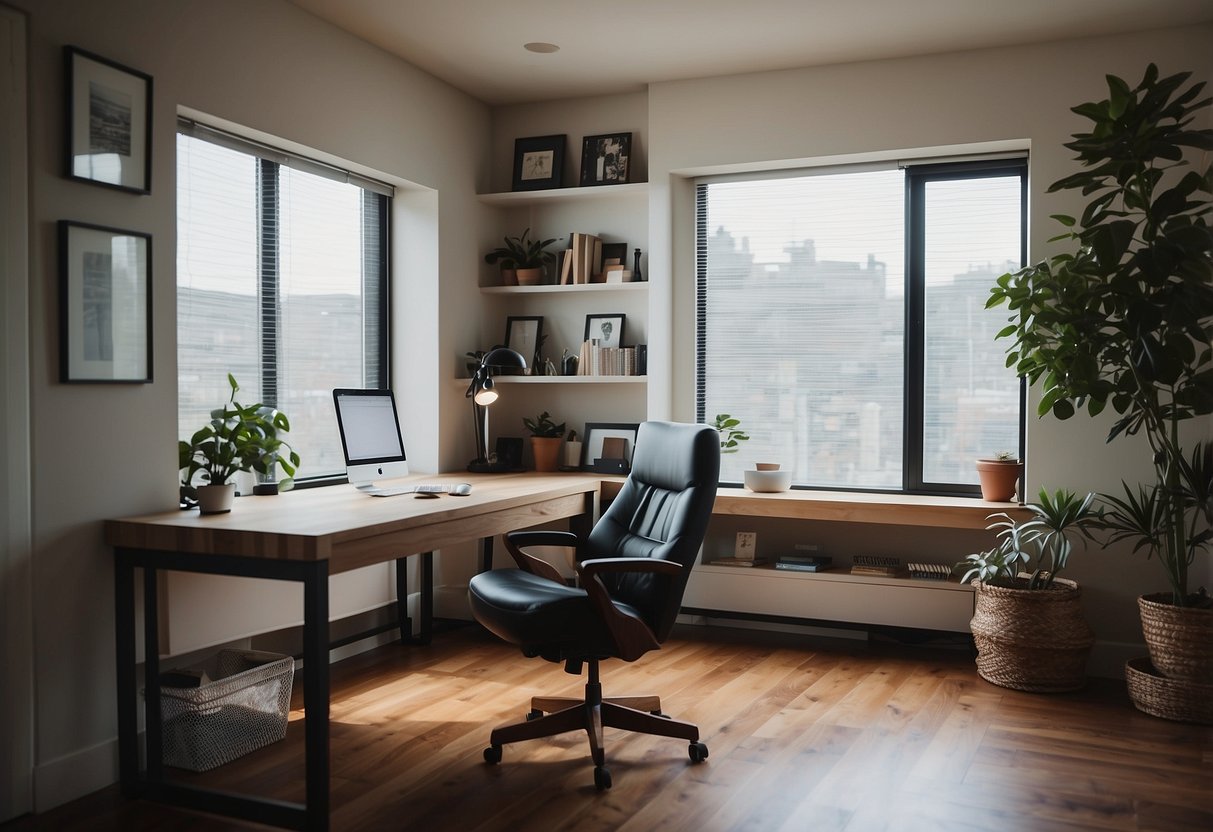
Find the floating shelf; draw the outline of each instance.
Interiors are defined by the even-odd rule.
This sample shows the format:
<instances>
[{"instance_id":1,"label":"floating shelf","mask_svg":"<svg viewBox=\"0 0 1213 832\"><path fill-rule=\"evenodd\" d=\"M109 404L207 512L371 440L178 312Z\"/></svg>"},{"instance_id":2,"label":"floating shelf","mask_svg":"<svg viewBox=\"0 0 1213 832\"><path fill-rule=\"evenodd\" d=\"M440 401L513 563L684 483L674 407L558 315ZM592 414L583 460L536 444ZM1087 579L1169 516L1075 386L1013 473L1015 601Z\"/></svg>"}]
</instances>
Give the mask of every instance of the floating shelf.
<instances>
[{"instance_id":1,"label":"floating shelf","mask_svg":"<svg viewBox=\"0 0 1213 832\"><path fill-rule=\"evenodd\" d=\"M480 291L485 294L500 294L504 295L557 293L566 294L612 292L629 292L646 291L649 285L647 281L639 282L607 283L565 285L554 284L530 286L480 286Z\"/></svg>"},{"instance_id":2,"label":"floating shelf","mask_svg":"<svg viewBox=\"0 0 1213 832\"><path fill-rule=\"evenodd\" d=\"M616 185L565 188L531 191L478 194L477 199L484 204L500 206L523 205L539 202L552 201L575 201L600 200L643 195L648 192L648 182Z\"/></svg>"}]
</instances>

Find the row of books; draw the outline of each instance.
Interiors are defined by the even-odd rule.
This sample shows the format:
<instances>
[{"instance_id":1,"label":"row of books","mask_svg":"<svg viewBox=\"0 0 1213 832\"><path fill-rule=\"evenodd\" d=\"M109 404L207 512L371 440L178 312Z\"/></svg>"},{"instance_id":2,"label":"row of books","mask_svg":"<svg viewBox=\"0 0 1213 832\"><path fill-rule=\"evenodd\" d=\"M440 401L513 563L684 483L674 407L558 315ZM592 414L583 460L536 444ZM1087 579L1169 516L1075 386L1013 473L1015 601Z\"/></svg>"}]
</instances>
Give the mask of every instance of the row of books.
<instances>
[{"instance_id":1,"label":"row of books","mask_svg":"<svg viewBox=\"0 0 1213 832\"><path fill-rule=\"evenodd\" d=\"M598 339L583 341L578 362L578 376L630 376L647 375L647 345L639 345L631 347L603 347Z\"/></svg>"},{"instance_id":2,"label":"row of books","mask_svg":"<svg viewBox=\"0 0 1213 832\"><path fill-rule=\"evenodd\" d=\"M901 572L901 564L898 558L882 556L857 555L852 558L850 574L895 577ZM832 557L820 555L780 555L774 564L774 569L790 571L815 572L827 571L833 568ZM906 565L910 578L947 581L953 571L946 565L914 562ZM710 560L710 564L744 567L765 566L769 561L764 558L746 558L726 557Z\"/></svg>"},{"instance_id":3,"label":"row of books","mask_svg":"<svg viewBox=\"0 0 1213 832\"><path fill-rule=\"evenodd\" d=\"M570 235L569 248L560 254L560 285L627 282L632 279L632 271L626 268L626 243L605 243L596 235L573 231Z\"/></svg>"}]
</instances>

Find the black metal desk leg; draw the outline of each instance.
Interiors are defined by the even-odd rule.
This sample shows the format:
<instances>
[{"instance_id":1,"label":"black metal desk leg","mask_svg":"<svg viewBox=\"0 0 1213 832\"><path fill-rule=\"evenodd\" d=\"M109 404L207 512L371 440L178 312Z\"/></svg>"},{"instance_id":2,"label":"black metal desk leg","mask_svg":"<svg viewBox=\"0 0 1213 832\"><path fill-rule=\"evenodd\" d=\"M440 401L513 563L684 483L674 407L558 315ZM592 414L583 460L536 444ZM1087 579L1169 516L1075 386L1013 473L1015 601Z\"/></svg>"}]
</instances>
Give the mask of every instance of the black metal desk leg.
<instances>
[{"instance_id":1,"label":"black metal desk leg","mask_svg":"<svg viewBox=\"0 0 1213 832\"><path fill-rule=\"evenodd\" d=\"M417 642L423 645L428 645L431 641L432 636L434 596L433 579L433 551L427 551L420 554L419 578L420 586L420 621Z\"/></svg>"},{"instance_id":2,"label":"black metal desk leg","mask_svg":"<svg viewBox=\"0 0 1213 832\"><path fill-rule=\"evenodd\" d=\"M150 783L161 783L163 779L161 701L159 661L159 629L157 569L144 565L144 591L145 699L146 764L147 778Z\"/></svg>"},{"instance_id":3,"label":"black metal desk leg","mask_svg":"<svg viewBox=\"0 0 1213 832\"><path fill-rule=\"evenodd\" d=\"M306 804L308 830L327 830L329 826L330 798L329 710L330 676L328 656L329 630L328 565L325 560L313 563L304 581L304 631L303 658L305 726Z\"/></svg>"},{"instance_id":4,"label":"black metal desk leg","mask_svg":"<svg viewBox=\"0 0 1213 832\"><path fill-rule=\"evenodd\" d=\"M408 613L408 592L407 569L407 558L399 558L395 559L396 575L397 617L399 625L400 642L408 644L412 641L412 620Z\"/></svg>"},{"instance_id":5,"label":"black metal desk leg","mask_svg":"<svg viewBox=\"0 0 1213 832\"><path fill-rule=\"evenodd\" d=\"M494 537L490 536L481 539L481 555L480 572L486 572L492 569L494 546Z\"/></svg>"},{"instance_id":6,"label":"black metal desk leg","mask_svg":"<svg viewBox=\"0 0 1213 832\"><path fill-rule=\"evenodd\" d=\"M115 595L115 621L118 723L119 768L122 793L129 798L138 796L139 770L137 725L138 706L135 673L136 652L135 647L134 568L131 558L125 550L117 550L114 565Z\"/></svg>"}]
</instances>

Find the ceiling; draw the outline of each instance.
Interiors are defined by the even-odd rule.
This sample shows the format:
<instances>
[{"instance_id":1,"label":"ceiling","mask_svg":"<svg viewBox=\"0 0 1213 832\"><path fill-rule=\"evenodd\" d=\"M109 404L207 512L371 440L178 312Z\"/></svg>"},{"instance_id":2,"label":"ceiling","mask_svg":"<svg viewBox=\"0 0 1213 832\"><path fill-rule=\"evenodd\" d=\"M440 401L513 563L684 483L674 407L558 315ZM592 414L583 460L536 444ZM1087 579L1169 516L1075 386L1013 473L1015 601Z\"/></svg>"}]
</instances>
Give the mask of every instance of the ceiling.
<instances>
[{"instance_id":1,"label":"ceiling","mask_svg":"<svg viewBox=\"0 0 1213 832\"><path fill-rule=\"evenodd\" d=\"M291 0L295 5L411 63L488 104L496 105L636 91L654 82L1004 46L1213 21L1213 0L600 0ZM537 55L522 48L529 41L559 45L558 52Z\"/></svg>"}]
</instances>

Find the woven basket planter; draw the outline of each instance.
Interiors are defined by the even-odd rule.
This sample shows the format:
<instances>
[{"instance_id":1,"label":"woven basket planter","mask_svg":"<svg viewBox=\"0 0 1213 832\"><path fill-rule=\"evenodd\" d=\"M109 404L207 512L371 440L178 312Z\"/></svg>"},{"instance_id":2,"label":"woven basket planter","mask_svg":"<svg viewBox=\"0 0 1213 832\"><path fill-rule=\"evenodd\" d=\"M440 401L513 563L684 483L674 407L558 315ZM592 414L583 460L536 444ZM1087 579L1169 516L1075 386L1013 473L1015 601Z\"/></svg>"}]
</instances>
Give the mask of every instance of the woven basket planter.
<instances>
[{"instance_id":1,"label":"woven basket planter","mask_svg":"<svg viewBox=\"0 0 1213 832\"><path fill-rule=\"evenodd\" d=\"M1144 712L1153 716L1176 721L1213 725L1213 686L1181 680L1168 679L1155 669L1148 658L1143 657L1126 662L1125 673L1128 692L1135 707Z\"/></svg>"},{"instance_id":2,"label":"woven basket planter","mask_svg":"<svg viewBox=\"0 0 1213 832\"><path fill-rule=\"evenodd\" d=\"M970 625L978 652L977 669L983 678L999 686L1031 692L1061 692L1077 690L1085 684L1087 659L1095 639L1082 611L1080 588L1072 581L1057 578L1050 589L1040 590L994 586L975 581L975 613Z\"/></svg>"},{"instance_id":3,"label":"woven basket planter","mask_svg":"<svg viewBox=\"0 0 1213 832\"><path fill-rule=\"evenodd\" d=\"M1213 685L1213 609L1200 609L1173 606L1169 592L1138 597L1138 605L1145 639L1153 667L1168 679L1189 681L1204 685Z\"/></svg>"}]
</instances>

